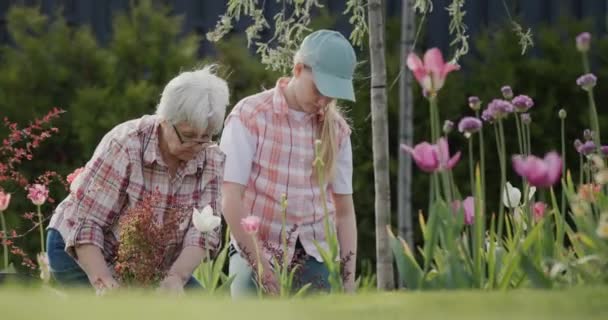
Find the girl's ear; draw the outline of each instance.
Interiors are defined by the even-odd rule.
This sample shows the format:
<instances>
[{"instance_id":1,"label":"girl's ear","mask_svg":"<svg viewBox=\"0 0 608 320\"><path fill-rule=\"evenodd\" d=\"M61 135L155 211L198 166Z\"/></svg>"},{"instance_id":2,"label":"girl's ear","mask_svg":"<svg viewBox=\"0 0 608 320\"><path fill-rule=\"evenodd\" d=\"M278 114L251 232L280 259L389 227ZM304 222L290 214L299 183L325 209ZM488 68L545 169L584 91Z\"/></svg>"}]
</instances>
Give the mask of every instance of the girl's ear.
<instances>
[{"instance_id":1,"label":"girl's ear","mask_svg":"<svg viewBox=\"0 0 608 320\"><path fill-rule=\"evenodd\" d=\"M304 67L305 66L301 63L296 63L293 68L292 71L294 77L299 77Z\"/></svg>"}]
</instances>

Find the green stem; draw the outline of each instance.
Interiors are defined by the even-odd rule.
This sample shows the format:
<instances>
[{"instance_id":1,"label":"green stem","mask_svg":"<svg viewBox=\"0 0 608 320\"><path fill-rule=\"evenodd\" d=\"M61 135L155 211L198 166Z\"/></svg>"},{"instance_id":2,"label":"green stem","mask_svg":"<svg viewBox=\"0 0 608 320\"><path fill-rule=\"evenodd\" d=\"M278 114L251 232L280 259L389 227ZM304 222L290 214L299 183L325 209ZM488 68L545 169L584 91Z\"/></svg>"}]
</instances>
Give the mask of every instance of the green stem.
<instances>
[{"instance_id":1,"label":"green stem","mask_svg":"<svg viewBox=\"0 0 608 320\"><path fill-rule=\"evenodd\" d=\"M583 171L584 161L583 154L579 152L579 185L583 184L583 179L584 169Z\"/></svg>"},{"instance_id":2,"label":"green stem","mask_svg":"<svg viewBox=\"0 0 608 320\"><path fill-rule=\"evenodd\" d=\"M3 253L4 265L3 265L5 269L8 268L8 248L7 241L6 241L8 236L7 234L6 223L3 211L0 211L0 218L2 230L3 238L2 237L3 247Z\"/></svg>"},{"instance_id":3,"label":"green stem","mask_svg":"<svg viewBox=\"0 0 608 320\"><path fill-rule=\"evenodd\" d=\"M282 266L280 270L280 279L281 283L280 296L282 297L287 295L291 289L288 286L288 282L286 278L288 265L288 256L287 235L287 226L286 222L287 210L287 198L285 194L282 194L281 200L282 216L282 229L281 233L282 251L282 256L283 260L282 262Z\"/></svg>"},{"instance_id":4,"label":"green stem","mask_svg":"<svg viewBox=\"0 0 608 320\"><path fill-rule=\"evenodd\" d=\"M330 259L324 260L324 263L327 267L329 271L329 281L331 289L331 292L343 292L343 281L341 273L341 262L338 254L339 246L339 241L337 236L330 224L329 210L327 204L327 200L324 169L325 165L320 157L321 144L319 141L315 143L315 152L316 158L313 164L316 170L318 183L320 191L320 199L323 204L325 236L328 242Z\"/></svg>"},{"instance_id":5,"label":"green stem","mask_svg":"<svg viewBox=\"0 0 608 320\"><path fill-rule=\"evenodd\" d=\"M440 136L440 129L439 117L437 107L437 99L436 95L431 95L429 98L430 105L431 127L431 133L432 143L436 143Z\"/></svg>"},{"instance_id":6,"label":"green stem","mask_svg":"<svg viewBox=\"0 0 608 320\"><path fill-rule=\"evenodd\" d=\"M518 140L518 144L520 152L520 154L525 154L525 142L524 137L525 133L522 130L521 119L520 121L519 113L515 113L514 115L515 117L515 121L517 130Z\"/></svg>"},{"instance_id":7,"label":"green stem","mask_svg":"<svg viewBox=\"0 0 608 320\"><path fill-rule=\"evenodd\" d=\"M505 186L506 182L506 150L504 136L504 131L502 123L502 119L498 119L498 136L499 144L498 148L500 149L499 158L501 178L500 191L500 199L498 223L498 230L497 237L499 240L502 239L503 226L504 222L504 215L503 196L504 192L502 191Z\"/></svg>"},{"instance_id":8,"label":"green stem","mask_svg":"<svg viewBox=\"0 0 608 320\"><path fill-rule=\"evenodd\" d=\"M601 144L600 130L598 116L596 106L595 104L593 91L591 88L589 91L588 89L588 94L590 109L590 114L592 129L594 133L593 135L593 139L598 150L601 146L600 142Z\"/></svg>"},{"instance_id":9,"label":"green stem","mask_svg":"<svg viewBox=\"0 0 608 320\"><path fill-rule=\"evenodd\" d=\"M254 247L257 261L258 287L258 297L262 299L264 287L263 278L264 280L263 273L259 247L258 249L257 235L253 234L252 237L254 243Z\"/></svg>"},{"instance_id":10,"label":"green stem","mask_svg":"<svg viewBox=\"0 0 608 320\"><path fill-rule=\"evenodd\" d=\"M472 195L475 191L475 182L474 169L473 148L473 140L472 142L473 137L471 135L468 139L468 143L469 161L469 170L470 178L471 193Z\"/></svg>"},{"instance_id":11,"label":"green stem","mask_svg":"<svg viewBox=\"0 0 608 320\"><path fill-rule=\"evenodd\" d=\"M566 161L565 137L565 120L563 117L561 120L561 154L562 152L561 156L564 162ZM565 189L562 185L561 190L561 210L560 214L565 215L566 196ZM566 179L566 167L564 164L562 167L562 179Z\"/></svg>"},{"instance_id":12,"label":"green stem","mask_svg":"<svg viewBox=\"0 0 608 320\"><path fill-rule=\"evenodd\" d=\"M529 156L531 153L531 145L530 132L530 128L529 124L525 124L523 125L524 145L524 154L525 156Z\"/></svg>"},{"instance_id":13,"label":"green stem","mask_svg":"<svg viewBox=\"0 0 608 320\"><path fill-rule=\"evenodd\" d=\"M583 63L584 73L590 73L590 67L589 60L587 54L588 53L582 53L582 59Z\"/></svg>"},{"instance_id":14,"label":"green stem","mask_svg":"<svg viewBox=\"0 0 608 320\"><path fill-rule=\"evenodd\" d=\"M484 141L483 124L479 132L479 153L481 166L480 170L481 180L481 192L480 196L482 201L481 212L485 213L486 199L486 195L485 172L485 158L484 145ZM480 114L479 110L476 110L476 117L480 120Z\"/></svg>"},{"instance_id":15,"label":"green stem","mask_svg":"<svg viewBox=\"0 0 608 320\"><path fill-rule=\"evenodd\" d=\"M43 220L41 210L41 206L37 206L37 210L39 223L40 239L41 248L41 252L44 253L46 252L44 235Z\"/></svg>"}]
</instances>

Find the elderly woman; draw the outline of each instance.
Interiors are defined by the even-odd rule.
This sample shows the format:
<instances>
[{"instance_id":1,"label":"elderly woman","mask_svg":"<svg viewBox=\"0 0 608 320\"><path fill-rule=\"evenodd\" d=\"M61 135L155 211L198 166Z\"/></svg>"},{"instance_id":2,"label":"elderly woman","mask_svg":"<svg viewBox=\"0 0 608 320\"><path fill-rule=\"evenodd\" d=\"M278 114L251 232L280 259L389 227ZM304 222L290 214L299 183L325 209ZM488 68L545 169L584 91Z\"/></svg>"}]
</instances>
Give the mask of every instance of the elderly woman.
<instances>
[{"instance_id":1,"label":"elderly woman","mask_svg":"<svg viewBox=\"0 0 608 320\"><path fill-rule=\"evenodd\" d=\"M215 215L221 215L221 203L220 194L225 156L211 138L220 131L228 102L229 93L226 82L214 74L212 68L206 67L200 70L182 73L170 81L165 87L154 115L148 115L119 124L104 136L88 163L72 185L70 195L59 204L48 227L47 249L51 274L61 284L91 284L97 289L112 289L119 286L110 266L117 256L118 238L118 218L139 202L145 193L156 192L158 201L154 208L154 214L162 219L171 205L183 208L202 208L208 205L212 207ZM215 253L220 245L221 231L219 227L204 235L194 227L190 214L174 233L176 246L170 254L172 261L160 286L165 289L179 292L185 287L200 286L192 276L193 271L204 257L206 252Z\"/></svg>"}]
</instances>

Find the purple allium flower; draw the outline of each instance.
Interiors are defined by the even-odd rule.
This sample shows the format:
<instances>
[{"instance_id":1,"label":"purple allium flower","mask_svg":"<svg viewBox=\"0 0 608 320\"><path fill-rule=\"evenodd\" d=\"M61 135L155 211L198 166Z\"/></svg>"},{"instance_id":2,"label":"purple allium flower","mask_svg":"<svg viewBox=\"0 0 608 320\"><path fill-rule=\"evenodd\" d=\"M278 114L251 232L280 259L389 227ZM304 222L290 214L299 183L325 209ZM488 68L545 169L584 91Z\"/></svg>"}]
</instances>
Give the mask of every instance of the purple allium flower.
<instances>
[{"instance_id":1,"label":"purple allium flower","mask_svg":"<svg viewBox=\"0 0 608 320\"><path fill-rule=\"evenodd\" d=\"M607 155L608 155L608 145L603 145L605 146L601 146L600 149L602 153L602 154Z\"/></svg>"},{"instance_id":2,"label":"purple allium flower","mask_svg":"<svg viewBox=\"0 0 608 320\"><path fill-rule=\"evenodd\" d=\"M594 152L596 150L596 146L594 142L592 141L586 141L586 142L582 144L578 151L582 154L585 155L587 155Z\"/></svg>"},{"instance_id":3,"label":"purple allium flower","mask_svg":"<svg viewBox=\"0 0 608 320\"><path fill-rule=\"evenodd\" d=\"M505 117L510 113L514 112L514 106L509 102L505 100L499 99L494 99L489 104L482 114L482 118L486 121L492 122Z\"/></svg>"},{"instance_id":4,"label":"purple allium flower","mask_svg":"<svg viewBox=\"0 0 608 320\"><path fill-rule=\"evenodd\" d=\"M488 108L486 108L482 113L481 117L484 121L488 122L493 123L495 119L494 118L493 110L491 110Z\"/></svg>"},{"instance_id":5,"label":"purple allium flower","mask_svg":"<svg viewBox=\"0 0 608 320\"><path fill-rule=\"evenodd\" d=\"M460 120L460 121L458 125L458 130L465 135L465 137L469 138L471 134L476 132L479 131L482 126L482 121L475 117L465 117Z\"/></svg>"},{"instance_id":6,"label":"purple allium flower","mask_svg":"<svg viewBox=\"0 0 608 320\"><path fill-rule=\"evenodd\" d=\"M515 107L518 112L525 112L529 110L534 104L533 100L528 96L526 95L518 95L511 101L512 103Z\"/></svg>"},{"instance_id":7,"label":"purple allium flower","mask_svg":"<svg viewBox=\"0 0 608 320\"><path fill-rule=\"evenodd\" d=\"M576 37L576 46L579 52L586 52L588 51L590 47L591 35L589 32L583 32Z\"/></svg>"},{"instance_id":8,"label":"purple allium flower","mask_svg":"<svg viewBox=\"0 0 608 320\"><path fill-rule=\"evenodd\" d=\"M521 114L521 120L525 125L530 124L532 120L530 114L528 113L525 113Z\"/></svg>"},{"instance_id":9,"label":"purple allium flower","mask_svg":"<svg viewBox=\"0 0 608 320\"><path fill-rule=\"evenodd\" d=\"M577 85L578 85L583 89L587 91L589 91L595 86L597 81L597 77L591 73L589 73L579 77L576 81Z\"/></svg>"},{"instance_id":10,"label":"purple allium flower","mask_svg":"<svg viewBox=\"0 0 608 320\"><path fill-rule=\"evenodd\" d=\"M476 96L470 96L468 99L469 106L471 109L476 111L480 109L481 105L481 103L480 99Z\"/></svg>"},{"instance_id":11,"label":"purple allium flower","mask_svg":"<svg viewBox=\"0 0 608 320\"><path fill-rule=\"evenodd\" d=\"M511 87L509 86L503 86L501 89L502 94L504 98L505 99L509 100L514 97L512 96L514 95Z\"/></svg>"}]
</instances>

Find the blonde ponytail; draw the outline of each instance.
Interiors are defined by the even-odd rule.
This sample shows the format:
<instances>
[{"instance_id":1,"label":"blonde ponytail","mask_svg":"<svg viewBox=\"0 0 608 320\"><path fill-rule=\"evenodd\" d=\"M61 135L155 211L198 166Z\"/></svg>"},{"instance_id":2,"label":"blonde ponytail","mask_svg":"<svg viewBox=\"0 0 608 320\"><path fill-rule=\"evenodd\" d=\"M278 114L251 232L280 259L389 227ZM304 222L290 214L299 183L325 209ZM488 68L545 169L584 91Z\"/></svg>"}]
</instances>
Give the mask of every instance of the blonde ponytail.
<instances>
[{"instance_id":1,"label":"blonde ponytail","mask_svg":"<svg viewBox=\"0 0 608 320\"><path fill-rule=\"evenodd\" d=\"M334 177L336 165L336 160L339 149L339 140L341 128L340 127L340 123L342 123L348 127L348 124L343 113L340 108L336 103L336 100L329 103L324 114L322 125L320 127L319 138L321 141L321 145L320 156L324 163L326 182L332 181Z\"/></svg>"}]
</instances>

